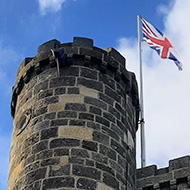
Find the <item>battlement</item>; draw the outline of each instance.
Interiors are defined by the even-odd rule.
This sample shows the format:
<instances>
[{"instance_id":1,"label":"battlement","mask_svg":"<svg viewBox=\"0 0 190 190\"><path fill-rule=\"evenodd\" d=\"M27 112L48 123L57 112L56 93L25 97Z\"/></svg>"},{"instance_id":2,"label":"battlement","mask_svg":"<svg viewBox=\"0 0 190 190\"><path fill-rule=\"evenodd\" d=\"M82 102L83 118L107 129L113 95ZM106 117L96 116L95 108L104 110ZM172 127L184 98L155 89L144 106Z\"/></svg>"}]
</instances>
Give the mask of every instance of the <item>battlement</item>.
<instances>
[{"instance_id":1,"label":"battlement","mask_svg":"<svg viewBox=\"0 0 190 190\"><path fill-rule=\"evenodd\" d=\"M186 156L184 157L183 157L172 160L169 161L169 166L165 168L157 169L157 165L152 165L144 168L138 169L137 170L137 189L140 190L144 190L165 189L183 189L190 188L190 156Z\"/></svg>"},{"instance_id":2,"label":"battlement","mask_svg":"<svg viewBox=\"0 0 190 190\"><path fill-rule=\"evenodd\" d=\"M43 44L38 47L38 52L36 56L31 58L25 58L18 69L16 82L13 88L13 92L11 106L11 112L13 119L14 117L16 104L17 102L17 98L23 88L24 84L27 84L34 76L38 75L45 70L49 68L57 67L55 60L52 56L51 49L57 51L62 48L64 48L65 59L63 65L59 65L59 67L64 67L70 65L79 65L92 68L94 67L104 73L110 75L123 86L123 91L120 93L127 94L131 97L133 106L138 110L139 107L138 92L137 84L135 79L135 75L131 72L130 72L125 69L125 59L118 51L113 48L108 48L104 50L93 46L93 40L86 38L74 37L73 43L66 43L62 44L56 40L52 40L47 42Z\"/></svg>"}]
</instances>

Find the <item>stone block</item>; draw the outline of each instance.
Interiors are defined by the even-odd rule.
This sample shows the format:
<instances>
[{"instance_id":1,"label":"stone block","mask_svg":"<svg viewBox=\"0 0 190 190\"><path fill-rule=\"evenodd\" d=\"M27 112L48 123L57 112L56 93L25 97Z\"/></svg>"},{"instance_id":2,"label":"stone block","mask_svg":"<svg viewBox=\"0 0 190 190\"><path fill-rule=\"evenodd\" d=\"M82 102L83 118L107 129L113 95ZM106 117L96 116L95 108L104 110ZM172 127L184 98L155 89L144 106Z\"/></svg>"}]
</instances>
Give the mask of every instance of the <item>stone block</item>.
<instances>
[{"instance_id":1,"label":"stone block","mask_svg":"<svg viewBox=\"0 0 190 190\"><path fill-rule=\"evenodd\" d=\"M93 151L97 152L98 148L98 143L92 141L84 140L82 142L82 147L91 151Z\"/></svg>"},{"instance_id":2,"label":"stone block","mask_svg":"<svg viewBox=\"0 0 190 190\"><path fill-rule=\"evenodd\" d=\"M101 144L100 143L99 149L99 153L100 153L110 158L111 159L115 160L116 162L116 152L110 148Z\"/></svg>"},{"instance_id":3,"label":"stone block","mask_svg":"<svg viewBox=\"0 0 190 190\"><path fill-rule=\"evenodd\" d=\"M92 138L92 134L93 130L92 129L79 127L73 126L69 126L71 127L59 127L58 133L59 135L59 137L70 138L74 138L84 140L91 140Z\"/></svg>"},{"instance_id":4,"label":"stone block","mask_svg":"<svg viewBox=\"0 0 190 190\"><path fill-rule=\"evenodd\" d=\"M69 163L72 164L77 164L84 165L84 159L77 157L74 156L69 158Z\"/></svg>"},{"instance_id":5,"label":"stone block","mask_svg":"<svg viewBox=\"0 0 190 190\"><path fill-rule=\"evenodd\" d=\"M124 157L125 153L125 149L120 145L122 144L120 144L114 140L112 138L111 141L111 145L112 149L119 153L120 155Z\"/></svg>"},{"instance_id":6,"label":"stone block","mask_svg":"<svg viewBox=\"0 0 190 190\"><path fill-rule=\"evenodd\" d=\"M109 145L109 136L106 135L100 132L94 131L93 134L93 140L103 144L105 145Z\"/></svg>"},{"instance_id":7,"label":"stone block","mask_svg":"<svg viewBox=\"0 0 190 190\"><path fill-rule=\"evenodd\" d=\"M104 118L106 117L96 116L95 119L95 121L99 123L108 127L110 127L110 121L106 119Z\"/></svg>"},{"instance_id":8,"label":"stone block","mask_svg":"<svg viewBox=\"0 0 190 190\"><path fill-rule=\"evenodd\" d=\"M118 173L122 173L122 170L126 168L122 168L119 163L116 162L112 160L109 160L109 163L110 167L117 171Z\"/></svg>"},{"instance_id":9,"label":"stone block","mask_svg":"<svg viewBox=\"0 0 190 190\"><path fill-rule=\"evenodd\" d=\"M76 95L66 94L65 95L61 95L59 98L59 102L62 104L69 103L84 103L84 97L80 95Z\"/></svg>"},{"instance_id":10,"label":"stone block","mask_svg":"<svg viewBox=\"0 0 190 190\"><path fill-rule=\"evenodd\" d=\"M155 165L150 165L152 166L148 166L144 168L137 169L137 179L138 179L150 176L154 176L156 174L157 166Z\"/></svg>"},{"instance_id":11,"label":"stone block","mask_svg":"<svg viewBox=\"0 0 190 190\"><path fill-rule=\"evenodd\" d=\"M58 112L57 117L60 118L76 118L77 116L77 112L73 111L60 111L62 112Z\"/></svg>"},{"instance_id":12,"label":"stone block","mask_svg":"<svg viewBox=\"0 0 190 190\"><path fill-rule=\"evenodd\" d=\"M66 92L66 88L64 87L59 87L61 88L56 88L55 91L55 95L59 95L67 93Z\"/></svg>"},{"instance_id":13,"label":"stone block","mask_svg":"<svg viewBox=\"0 0 190 190\"><path fill-rule=\"evenodd\" d=\"M64 156L60 157L60 165L64 166L65 165L69 163L69 157L67 156Z\"/></svg>"},{"instance_id":14,"label":"stone block","mask_svg":"<svg viewBox=\"0 0 190 190\"><path fill-rule=\"evenodd\" d=\"M73 171L72 171L74 175L76 175L90 178L98 180L100 180L101 176L101 172L94 168L81 166L79 165L73 165Z\"/></svg>"},{"instance_id":15,"label":"stone block","mask_svg":"<svg viewBox=\"0 0 190 190\"><path fill-rule=\"evenodd\" d=\"M44 120L48 120L55 119L56 113L55 112L53 113L54 112L45 114L44 119Z\"/></svg>"},{"instance_id":16,"label":"stone block","mask_svg":"<svg viewBox=\"0 0 190 190\"><path fill-rule=\"evenodd\" d=\"M85 47L86 48L92 49L93 47L93 40L88 38L76 37L74 37L73 42L73 46Z\"/></svg>"},{"instance_id":17,"label":"stone block","mask_svg":"<svg viewBox=\"0 0 190 190\"><path fill-rule=\"evenodd\" d=\"M35 144L32 148L32 153L35 154L46 149L48 149L48 141L40 141L39 143Z\"/></svg>"},{"instance_id":18,"label":"stone block","mask_svg":"<svg viewBox=\"0 0 190 190\"><path fill-rule=\"evenodd\" d=\"M63 111L65 108L65 104L55 103L57 104L50 104L48 107L48 112L56 112Z\"/></svg>"},{"instance_id":19,"label":"stone block","mask_svg":"<svg viewBox=\"0 0 190 190\"><path fill-rule=\"evenodd\" d=\"M103 84L102 83L95 80L83 78L78 78L77 83L78 85L82 85L88 88L90 88L98 91L103 92Z\"/></svg>"},{"instance_id":20,"label":"stone block","mask_svg":"<svg viewBox=\"0 0 190 190\"><path fill-rule=\"evenodd\" d=\"M57 148L59 149L54 149L54 156L64 156L69 155L69 149L67 148Z\"/></svg>"},{"instance_id":21,"label":"stone block","mask_svg":"<svg viewBox=\"0 0 190 190\"><path fill-rule=\"evenodd\" d=\"M52 137L58 137L58 128L57 127L55 128L49 128L45 130L42 130L41 133L41 139L40 137L41 140L48 139Z\"/></svg>"},{"instance_id":22,"label":"stone block","mask_svg":"<svg viewBox=\"0 0 190 190\"><path fill-rule=\"evenodd\" d=\"M74 120L70 120L69 125L72 126L84 126L85 128L86 122L82 120L78 120L76 119Z\"/></svg>"},{"instance_id":23,"label":"stone block","mask_svg":"<svg viewBox=\"0 0 190 190\"><path fill-rule=\"evenodd\" d=\"M119 190L119 182L116 180L117 179L109 174L105 173L103 175L103 182L107 185L117 190Z\"/></svg>"},{"instance_id":24,"label":"stone block","mask_svg":"<svg viewBox=\"0 0 190 190\"><path fill-rule=\"evenodd\" d=\"M79 178L77 182L77 188L89 190L96 190L97 184L97 182L96 181L84 178Z\"/></svg>"},{"instance_id":25,"label":"stone block","mask_svg":"<svg viewBox=\"0 0 190 190\"><path fill-rule=\"evenodd\" d=\"M100 108L94 106L90 106L89 111L90 112L94 114L98 114L97 115L101 116L102 112Z\"/></svg>"},{"instance_id":26,"label":"stone block","mask_svg":"<svg viewBox=\"0 0 190 190\"><path fill-rule=\"evenodd\" d=\"M92 159L103 164L107 164L108 163L108 159L105 155L104 157L103 155L98 153L92 152Z\"/></svg>"},{"instance_id":27,"label":"stone block","mask_svg":"<svg viewBox=\"0 0 190 190\"><path fill-rule=\"evenodd\" d=\"M104 112L103 115L103 117L110 121L111 122L115 123L115 117L111 114L108 112Z\"/></svg>"},{"instance_id":28,"label":"stone block","mask_svg":"<svg viewBox=\"0 0 190 190\"><path fill-rule=\"evenodd\" d=\"M76 157L79 158L89 158L89 154L88 154L87 150L83 149L71 149L71 155Z\"/></svg>"},{"instance_id":29,"label":"stone block","mask_svg":"<svg viewBox=\"0 0 190 190\"><path fill-rule=\"evenodd\" d=\"M97 76L98 74L96 70L94 70L86 68L81 68L80 76L86 78L97 80Z\"/></svg>"},{"instance_id":30,"label":"stone block","mask_svg":"<svg viewBox=\"0 0 190 190\"><path fill-rule=\"evenodd\" d=\"M55 165L59 164L60 160L59 158L49 158L41 161L41 165L42 167L46 166Z\"/></svg>"},{"instance_id":31,"label":"stone block","mask_svg":"<svg viewBox=\"0 0 190 190\"><path fill-rule=\"evenodd\" d=\"M50 166L49 175L49 177L59 176L68 175L70 174L70 165L63 165L65 166L57 165L52 165L54 166Z\"/></svg>"},{"instance_id":32,"label":"stone block","mask_svg":"<svg viewBox=\"0 0 190 190\"><path fill-rule=\"evenodd\" d=\"M34 88L34 94L36 94L43 91L43 90L47 90L48 88L48 80L46 80L42 82L37 84Z\"/></svg>"},{"instance_id":33,"label":"stone block","mask_svg":"<svg viewBox=\"0 0 190 190\"><path fill-rule=\"evenodd\" d=\"M120 115L121 115L116 109L111 106L109 106L108 111L113 114L116 118L120 120Z\"/></svg>"},{"instance_id":34,"label":"stone block","mask_svg":"<svg viewBox=\"0 0 190 190\"><path fill-rule=\"evenodd\" d=\"M93 122L88 121L87 123L87 127L94 129L98 131L100 130L100 124Z\"/></svg>"},{"instance_id":35,"label":"stone block","mask_svg":"<svg viewBox=\"0 0 190 190\"><path fill-rule=\"evenodd\" d=\"M106 95L102 93L99 93L99 99L112 106L114 105L114 100Z\"/></svg>"},{"instance_id":36,"label":"stone block","mask_svg":"<svg viewBox=\"0 0 190 190\"><path fill-rule=\"evenodd\" d=\"M94 121L94 115L93 114L85 113L79 113L79 119L88 120Z\"/></svg>"},{"instance_id":37,"label":"stone block","mask_svg":"<svg viewBox=\"0 0 190 190\"><path fill-rule=\"evenodd\" d=\"M44 103L45 105L54 104L59 102L59 97L58 96L54 96L52 97L46 97L44 101Z\"/></svg>"},{"instance_id":38,"label":"stone block","mask_svg":"<svg viewBox=\"0 0 190 190\"><path fill-rule=\"evenodd\" d=\"M169 171L176 170L174 169L179 169L185 167L189 167L190 165L190 156L187 156L183 157L172 160L169 161Z\"/></svg>"},{"instance_id":39,"label":"stone block","mask_svg":"<svg viewBox=\"0 0 190 190\"><path fill-rule=\"evenodd\" d=\"M107 51L109 55L110 56L117 60L119 62L120 62L121 65L125 67L125 59L116 49L112 48L106 48L105 51Z\"/></svg>"},{"instance_id":40,"label":"stone block","mask_svg":"<svg viewBox=\"0 0 190 190\"><path fill-rule=\"evenodd\" d=\"M107 106L106 103L105 103L102 101L98 99L90 97L84 97L84 101L85 103L90 104L97 107L101 108L105 110L107 110Z\"/></svg>"},{"instance_id":41,"label":"stone block","mask_svg":"<svg viewBox=\"0 0 190 190\"><path fill-rule=\"evenodd\" d=\"M114 131L109 128L105 126L102 126L103 133L104 133L111 137L117 141L119 141L119 137Z\"/></svg>"},{"instance_id":42,"label":"stone block","mask_svg":"<svg viewBox=\"0 0 190 190\"><path fill-rule=\"evenodd\" d=\"M42 99L53 95L53 90L52 89L48 89L46 90L40 91L40 93L38 95L38 99Z\"/></svg>"},{"instance_id":43,"label":"stone block","mask_svg":"<svg viewBox=\"0 0 190 190\"><path fill-rule=\"evenodd\" d=\"M71 88L68 88L68 92L66 93L71 94L79 94L80 92L79 93L79 88L75 87Z\"/></svg>"},{"instance_id":44,"label":"stone block","mask_svg":"<svg viewBox=\"0 0 190 190\"><path fill-rule=\"evenodd\" d=\"M38 47L38 54L44 53L50 50L51 49L58 48L61 44L58 40L54 39L52 40L51 40L47 42L44 43Z\"/></svg>"},{"instance_id":45,"label":"stone block","mask_svg":"<svg viewBox=\"0 0 190 190\"><path fill-rule=\"evenodd\" d=\"M94 161L86 159L86 166L94 166L94 164L95 166Z\"/></svg>"},{"instance_id":46,"label":"stone block","mask_svg":"<svg viewBox=\"0 0 190 190\"><path fill-rule=\"evenodd\" d=\"M50 80L50 88L58 87L65 86L74 86L76 81L75 82L76 78L74 77L61 77L59 78L55 78Z\"/></svg>"},{"instance_id":47,"label":"stone block","mask_svg":"<svg viewBox=\"0 0 190 190\"><path fill-rule=\"evenodd\" d=\"M114 100L120 103L121 103L121 97L119 96L118 95L115 91L108 87L105 87L105 94Z\"/></svg>"},{"instance_id":48,"label":"stone block","mask_svg":"<svg viewBox=\"0 0 190 190\"><path fill-rule=\"evenodd\" d=\"M86 107L85 104L77 103L66 103L65 108L65 110L81 111L86 111Z\"/></svg>"},{"instance_id":49,"label":"stone block","mask_svg":"<svg viewBox=\"0 0 190 190\"><path fill-rule=\"evenodd\" d=\"M75 77L79 76L79 67L70 66L66 66L66 67L63 68L65 69L60 69L60 75L63 77L71 76L75 76Z\"/></svg>"},{"instance_id":50,"label":"stone block","mask_svg":"<svg viewBox=\"0 0 190 190\"><path fill-rule=\"evenodd\" d=\"M114 90L116 89L116 84L115 80L114 80L110 77L107 75L100 73L99 76L99 80L103 82L104 84L108 86Z\"/></svg>"},{"instance_id":51,"label":"stone block","mask_svg":"<svg viewBox=\"0 0 190 190\"><path fill-rule=\"evenodd\" d=\"M38 180L45 178L46 172L46 168L40 168L36 170L31 172L26 175L26 179L25 183L28 184L29 184Z\"/></svg>"},{"instance_id":52,"label":"stone block","mask_svg":"<svg viewBox=\"0 0 190 190\"><path fill-rule=\"evenodd\" d=\"M94 98L98 98L98 91L90 88L84 87L86 86L79 85L80 93L81 94L85 96L93 97Z\"/></svg>"},{"instance_id":53,"label":"stone block","mask_svg":"<svg viewBox=\"0 0 190 190\"><path fill-rule=\"evenodd\" d=\"M43 183L42 190L52 189L56 189L61 188L68 187L72 188L73 186L74 188L75 180L73 177L58 177L54 178L49 178L44 180Z\"/></svg>"},{"instance_id":54,"label":"stone block","mask_svg":"<svg viewBox=\"0 0 190 190\"><path fill-rule=\"evenodd\" d=\"M114 176L115 174L114 170L110 167L104 164L97 162L96 163L96 168L97 168L112 175Z\"/></svg>"},{"instance_id":55,"label":"stone block","mask_svg":"<svg viewBox=\"0 0 190 190\"><path fill-rule=\"evenodd\" d=\"M43 150L45 151L40 151L36 156L36 160L42 159L46 159L52 157L53 155L53 151L51 150Z\"/></svg>"},{"instance_id":56,"label":"stone block","mask_svg":"<svg viewBox=\"0 0 190 190\"><path fill-rule=\"evenodd\" d=\"M112 188L102 183L98 183L97 188L97 190L114 190Z\"/></svg>"},{"instance_id":57,"label":"stone block","mask_svg":"<svg viewBox=\"0 0 190 190\"><path fill-rule=\"evenodd\" d=\"M50 126L63 126L67 125L68 121L67 119L54 119L56 120L52 120L50 124Z\"/></svg>"},{"instance_id":58,"label":"stone block","mask_svg":"<svg viewBox=\"0 0 190 190\"><path fill-rule=\"evenodd\" d=\"M60 138L58 139L54 139L50 141L50 148L54 148L65 147L72 147L79 146L80 144L80 140L76 139L66 138Z\"/></svg>"}]
</instances>

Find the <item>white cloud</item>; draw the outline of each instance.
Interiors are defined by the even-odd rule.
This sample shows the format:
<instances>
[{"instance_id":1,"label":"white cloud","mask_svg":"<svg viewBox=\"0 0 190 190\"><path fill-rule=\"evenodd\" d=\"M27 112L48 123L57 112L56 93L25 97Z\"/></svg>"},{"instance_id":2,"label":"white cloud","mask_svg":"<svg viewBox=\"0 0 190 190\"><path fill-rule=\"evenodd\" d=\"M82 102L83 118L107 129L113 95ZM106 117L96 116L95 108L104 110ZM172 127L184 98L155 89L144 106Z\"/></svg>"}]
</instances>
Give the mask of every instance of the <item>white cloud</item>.
<instances>
[{"instance_id":1,"label":"white cloud","mask_svg":"<svg viewBox=\"0 0 190 190\"><path fill-rule=\"evenodd\" d=\"M44 15L48 13L49 12L57 12L61 10L62 6L62 4L67 0L38 0L40 8L40 11L42 15Z\"/></svg>"},{"instance_id":2,"label":"white cloud","mask_svg":"<svg viewBox=\"0 0 190 190\"><path fill-rule=\"evenodd\" d=\"M164 22L165 29L163 31L174 46L180 56L184 66L184 70L180 72L172 61L168 60L163 60L158 56L156 52L150 49L147 44L143 44L143 66L144 88L144 93L146 130L147 165L156 164L160 167L167 166L170 159L190 154L190 138L189 140L190 133L188 120L190 117L190 113L189 109L190 105L190 87L189 83L190 79L190 66L189 62L190 42L190 26L187 21L190 20L190 0L176 0L168 13L164 12L165 8L161 7L165 15ZM137 76L139 76L138 65L138 59L137 40L133 39L128 39L122 38L119 42L119 50L127 59L127 69L135 72ZM138 151L138 167L139 165L139 149Z\"/></svg>"}]
</instances>

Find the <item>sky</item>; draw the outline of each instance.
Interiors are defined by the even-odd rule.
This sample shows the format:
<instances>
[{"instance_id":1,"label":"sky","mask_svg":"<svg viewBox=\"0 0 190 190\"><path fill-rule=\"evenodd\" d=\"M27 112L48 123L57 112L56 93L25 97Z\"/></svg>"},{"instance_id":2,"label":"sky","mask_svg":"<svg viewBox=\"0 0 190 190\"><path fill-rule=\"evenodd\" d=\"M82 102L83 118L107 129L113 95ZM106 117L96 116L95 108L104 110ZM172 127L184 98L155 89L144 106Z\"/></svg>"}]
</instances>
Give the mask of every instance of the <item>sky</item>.
<instances>
[{"instance_id":1,"label":"sky","mask_svg":"<svg viewBox=\"0 0 190 190\"><path fill-rule=\"evenodd\" d=\"M87 37L94 40L94 45L103 49L113 47L119 51L126 59L126 69L135 73L139 82L138 44L137 37L137 15L139 14L165 34L175 48L179 55L184 68L183 71L179 71L173 61L160 58L155 51L149 48L145 41L142 44L142 53L144 96L145 122L146 148L146 165L156 164L158 168L167 167L169 160L184 156L190 154L190 132L189 127L190 109L190 66L189 62L190 42L190 26L188 22L190 19L190 0L98 0L94 1L90 0L35 0L31 1L21 0L0 0L0 90L0 100L1 100L0 113L0 190L7 190L7 185L9 158L13 121L10 112L10 104L12 91L12 87L15 83L17 70L22 61L26 57L32 57L36 55L38 46L47 41L53 39L57 39L63 43L72 42L74 36ZM137 133L137 166L140 167L140 155L139 130Z\"/></svg>"}]
</instances>

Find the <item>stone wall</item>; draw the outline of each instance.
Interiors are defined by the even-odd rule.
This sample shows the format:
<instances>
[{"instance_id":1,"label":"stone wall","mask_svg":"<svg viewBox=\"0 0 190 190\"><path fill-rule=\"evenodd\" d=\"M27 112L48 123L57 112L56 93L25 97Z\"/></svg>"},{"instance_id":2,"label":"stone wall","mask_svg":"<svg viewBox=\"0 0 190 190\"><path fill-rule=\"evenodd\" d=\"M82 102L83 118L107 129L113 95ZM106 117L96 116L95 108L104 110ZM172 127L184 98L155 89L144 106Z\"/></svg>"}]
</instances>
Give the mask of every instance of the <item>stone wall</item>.
<instances>
[{"instance_id":1,"label":"stone wall","mask_svg":"<svg viewBox=\"0 0 190 190\"><path fill-rule=\"evenodd\" d=\"M19 67L16 81L13 91L11 106L11 112L14 119L14 124L10 157L9 183L8 190L48 190L79 189L120 190L129 189L135 189L136 162L135 159L135 135L137 127L139 103L137 85L134 74L125 70L125 60L115 49L111 48L103 50L93 46L93 41L85 38L74 38L74 42L63 44L56 40L49 41L38 48L38 54L32 58L26 58ZM64 49L64 54L55 59L50 49L53 49L56 53L60 50Z\"/></svg>"},{"instance_id":2,"label":"stone wall","mask_svg":"<svg viewBox=\"0 0 190 190\"><path fill-rule=\"evenodd\" d=\"M190 189L190 156L187 156L183 157L172 160L169 161L169 167L158 169L157 169L156 165L149 166L144 168L140 169L137 170L137 190L186 190Z\"/></svg>"}]
</instances>

